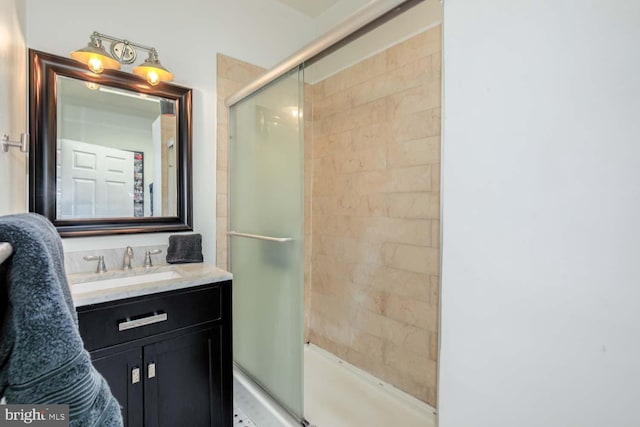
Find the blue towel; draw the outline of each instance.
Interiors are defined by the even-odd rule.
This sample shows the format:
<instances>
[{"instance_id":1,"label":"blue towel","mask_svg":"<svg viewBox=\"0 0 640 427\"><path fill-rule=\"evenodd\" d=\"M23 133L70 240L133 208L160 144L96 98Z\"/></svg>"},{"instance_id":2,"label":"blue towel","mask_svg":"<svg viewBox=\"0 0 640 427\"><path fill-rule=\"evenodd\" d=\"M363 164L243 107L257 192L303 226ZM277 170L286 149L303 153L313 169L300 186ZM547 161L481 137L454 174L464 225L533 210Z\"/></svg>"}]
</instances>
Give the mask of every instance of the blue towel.
<instances>
[{"instance_id":1,"label":"blue towel","mask_svg":"<svg viewBox=\"0 0 640 427\"><path fill-rule=\"evenodd\" d=\"M119 404L112 395L107 383L91 364L90 356L84 349L77 325L77 318L64 269L62 242L52 224L45 218L36 214L19 214L0 217L0 241L9 242L13 247L13 255L7 261L7 280L2 283L6 288L8 305L0 326L0 394L5 396L7 403L23 404L69 404L70 426L123 426Z\"/></svg>"}]
</instances>

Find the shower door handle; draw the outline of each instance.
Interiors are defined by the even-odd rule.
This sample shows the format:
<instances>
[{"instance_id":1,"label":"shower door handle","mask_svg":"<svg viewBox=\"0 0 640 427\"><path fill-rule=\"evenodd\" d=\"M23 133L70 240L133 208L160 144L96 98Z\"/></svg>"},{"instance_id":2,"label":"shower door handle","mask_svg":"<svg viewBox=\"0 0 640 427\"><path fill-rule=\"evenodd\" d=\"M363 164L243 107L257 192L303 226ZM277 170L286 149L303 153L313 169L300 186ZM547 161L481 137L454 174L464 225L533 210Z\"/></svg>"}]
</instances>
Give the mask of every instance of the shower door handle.
<instances>
[{"instance_id":1,"label":"shower door handle","mask_svg":"<svg viewBox=\"0 0 640 427\"><path fill-rule=\"evenodd\" d=\"M280 243L292 241L295 240L291 237L274 237L254 234L237 232L235 231L230 231L226 234L229 236L232 236L249 238Z\"/></svg>"}]
</instances>

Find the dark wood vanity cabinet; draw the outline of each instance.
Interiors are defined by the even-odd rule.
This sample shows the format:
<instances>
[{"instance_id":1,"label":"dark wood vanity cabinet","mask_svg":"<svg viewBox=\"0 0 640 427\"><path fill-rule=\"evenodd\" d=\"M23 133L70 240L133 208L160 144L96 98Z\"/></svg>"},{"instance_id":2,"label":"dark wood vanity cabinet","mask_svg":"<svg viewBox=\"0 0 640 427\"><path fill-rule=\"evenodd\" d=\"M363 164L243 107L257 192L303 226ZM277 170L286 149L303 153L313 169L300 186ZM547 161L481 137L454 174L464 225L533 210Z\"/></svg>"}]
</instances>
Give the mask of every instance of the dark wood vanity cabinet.
<instances>
[{"instance_id":1,"label":"dark wood vanity cabinet","mask_svg":"<svg viewBox=\"0 0 640 427\"><path fill-rule=\"evenodd\" d=\"M126 427L158 427L191 426L231 427L233 417L232 368L231 281L226 281L208 285L80 307L77 309L81 334L95 366L108 382L114 395L121 405Z\"/></svg>"}]
</instances>

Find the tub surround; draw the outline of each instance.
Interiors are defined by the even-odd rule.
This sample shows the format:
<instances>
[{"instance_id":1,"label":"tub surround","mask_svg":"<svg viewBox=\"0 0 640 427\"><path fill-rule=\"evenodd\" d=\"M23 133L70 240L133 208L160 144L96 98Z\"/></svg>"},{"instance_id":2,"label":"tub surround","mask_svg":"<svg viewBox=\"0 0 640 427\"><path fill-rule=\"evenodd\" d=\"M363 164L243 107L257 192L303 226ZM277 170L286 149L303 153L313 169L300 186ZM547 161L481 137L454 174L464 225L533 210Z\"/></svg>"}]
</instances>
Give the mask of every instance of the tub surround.
<instances>
[{"instance_id":1,"label":"tub surround","mask_svg":"<svg viewBox=\"0 0 640 427\"><path fill-rule=\"evenodd\" d=\"M320 81L304 84L304 223L305 339L434 407L437 403L438 327L440 267L440 193L441 25L437 25ZM228 110L223 100L261 71L258 67L218 54L217 258L219 267L227 268Z\"/></svg>"},{"instance_id":2,"label":"tub surround","mask_svg":"<svg viewBox=\"0 0 640 427\"><path fill-rule=\"evenodd\" d=\"M204 263L163 265L148 268L140 267L125 271L112 271L105 273L77 273L68 275L69 284L74 302L77 307L140 296L193 287L206 284L228 281L232 279L232 274L228 272ZM175 270L181 277L138 284L80 293L74 291L74 285L91 281L122 278Z\"/></svg>"},{"instance_id":3,"label":"tub surround","mask_svg":"<svg viewBox=\"0 0 640 427\"><path fill-rule=\"evenodd\" d=\"M427 403L436 406L438 343L440 191L441 25L437 25L308 87L305 94L305 146L305 165L306 195L311 187L311 199L305 201L305 237L311 244L310 280L305 283L307 324L306 334L311 342Z\"/></svg>"}]
</instances>

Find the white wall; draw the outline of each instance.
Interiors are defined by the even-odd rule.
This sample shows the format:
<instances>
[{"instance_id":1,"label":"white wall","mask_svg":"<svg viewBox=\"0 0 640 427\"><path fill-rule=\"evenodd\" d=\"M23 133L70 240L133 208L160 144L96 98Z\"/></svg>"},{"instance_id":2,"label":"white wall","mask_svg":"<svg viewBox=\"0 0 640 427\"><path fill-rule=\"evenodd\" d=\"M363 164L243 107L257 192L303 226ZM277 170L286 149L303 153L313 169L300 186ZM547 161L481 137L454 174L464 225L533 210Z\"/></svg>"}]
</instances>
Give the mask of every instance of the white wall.
<instances>
[{"instance_id":1,"label":"white wall","mask_svg":"<svg viewBox=\"0 0 640 427\"><path fill-rule=\"evenodd\" d=\"M20 139L20 133L27 132L26 109L26 62L25 39L26 30L25 7L23 0L1 0L0 5L0 137L7 133L13 141ZM0 215L26 211L26 155L13 147L9 152L5 153L0 149Z\"/></svg>"},{"instance_id":2,"label":"white wall","mask_svg":"<svg viewBox=\"0 0 640 427\"><path fill-rule=\"evenodd\" d=\"M159 2L155 0L113 0L107 3L96 0L27 0L27 16L28 24L27 43L29 47L63 56L88 43L91 32L96 31L156 47L163 64L175 74L175 83L193 88L193 135L194 227L196 232L202 233L205 261L215 263L215 186L216 142L216 53L220 52L265 67L270 67L308 42L314 35L308 18L279 3L262 0L183 0L179 2ZM167 234L144 234L138 235L95 238L73 238L64 240L65 249L73 251L89 248L102 249L129 245L149 245L167 243Z\"/></svg>"},{"instance_id":3,"label":"white wall","mask_svg":"<svg viewBox=\"0 0 640 427\"><path fill-rule=\"evenodd\" d=\"M540 427L640 426L640 170L640 54L640 3L626 0L595 1L447 0L444 5L443 259L440 394L440 427Z\"/></svg>"}]
</instances>

